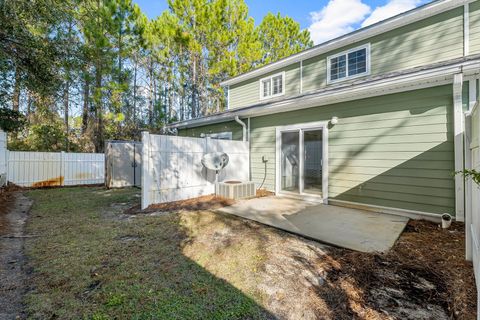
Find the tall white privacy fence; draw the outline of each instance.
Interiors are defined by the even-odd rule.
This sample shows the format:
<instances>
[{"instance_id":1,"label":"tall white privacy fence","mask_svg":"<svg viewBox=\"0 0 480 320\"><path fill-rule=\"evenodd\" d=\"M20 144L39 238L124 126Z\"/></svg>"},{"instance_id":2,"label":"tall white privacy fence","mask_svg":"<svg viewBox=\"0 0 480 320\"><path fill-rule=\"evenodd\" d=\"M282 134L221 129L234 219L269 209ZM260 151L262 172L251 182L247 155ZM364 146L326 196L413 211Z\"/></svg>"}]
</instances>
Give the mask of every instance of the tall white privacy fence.
<instances>
[{"instance_id":1,"label":"tall white privacy fence","mask_svg":"<svg viewBox=\"0 0 480 320\"><path fill-rule=\"evenodd\" d=\"M7 163L7 156L6 137L6 133L1 130L0 131L0 187L4 185L6 183Z\"/></svg>"},{"instance_id":2,"label":"tall white privacy fence","mask_svg":"<svg viewBox=\"0 0 480 320\"><path fill-rule=\"evenodd\" d=\"M205 169L201 162L203 155L213 152L226 152L229 157L229 165L219 173L219 181L230 180L238 180L247 181L249 177L249 157L248 142L227 140L219 140L208 138L195 138L174 136L154 135L144 132L142 136L143 149L142 156L142 209L152 204L181 200L214 193L215 183L215 172Z\"/></svg>"},{"instance_id":3,"label":"tall white privacy fence","mask_svg":"<svg viewBox=\"0 0 480 320\"><path fill-rule=\"evenodd\" d=\"M105 160L104 154L96 153L76 153L54 152L37 152L7 151L7 180L20 186L33 187L60 186L95 184L104 183L105 164Z\"/></svg>"},{"instance_id":4,"label":"tall white privacy fence","mask_svg":"<svg viewBox=\"0 0 480 320\"><path fill-rule=\"evenodd\" d=\"M478 319L480 319L480 289L480 187L473 182L472 179L467 179L466 206L466 231L467 239L466 244L467 259L472 260L473 264L477 287L478 297L477 303L478 313ZM478 102L467 116L465 121L466 127L465 152L466 150L466 169L474 169L480 173L480 108Z\"/></svg>"}]
</instances>

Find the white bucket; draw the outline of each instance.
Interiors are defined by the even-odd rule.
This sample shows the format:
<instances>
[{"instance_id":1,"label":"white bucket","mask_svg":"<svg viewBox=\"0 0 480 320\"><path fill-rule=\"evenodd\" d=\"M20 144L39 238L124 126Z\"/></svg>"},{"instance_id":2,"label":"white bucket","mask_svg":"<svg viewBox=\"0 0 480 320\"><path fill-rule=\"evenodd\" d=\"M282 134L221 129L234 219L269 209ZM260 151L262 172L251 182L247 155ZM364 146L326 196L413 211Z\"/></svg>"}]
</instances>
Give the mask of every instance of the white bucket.
<instances>
[{"instance_id":1,"label":"white bucket","mask_svg":"<svg viewBox=\"0 0 480 320\"><path fill-rule=\"evenodd\" d=\"M443 214L441 218L442 220L442 228L445 229L449 228L452 222L452 216L450 214L446 213L444 214Z\"/></svg>"}]
</instances>

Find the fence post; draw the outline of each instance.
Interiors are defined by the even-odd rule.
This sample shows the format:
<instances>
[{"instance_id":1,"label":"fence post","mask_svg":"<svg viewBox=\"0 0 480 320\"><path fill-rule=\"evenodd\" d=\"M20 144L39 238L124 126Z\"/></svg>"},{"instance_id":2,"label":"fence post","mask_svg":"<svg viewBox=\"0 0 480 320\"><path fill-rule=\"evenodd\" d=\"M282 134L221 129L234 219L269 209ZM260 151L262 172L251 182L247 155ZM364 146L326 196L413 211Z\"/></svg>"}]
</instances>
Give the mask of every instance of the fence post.
<instances>
[{"instance_id":1,"label":"fence post","mask_svg":"<svg viewBox=\"0 0 480 320\"><path fill-rule=\"evenodd\" d=\"M151 163L150 165L151 160L150 155L150 139L149 132L143 130L142 135L142 164L141 187L142 192L141 201L141 208L142 210L147 208L151 202L150 197L151 179L150 175L151 171L150 169Z\"/></svg>"},{"instance_id":2,"label":"fence post","mask_svg":"<svg viewBox=\"0 0 480 320\"><path fill-rule=\"evenodd\" d=\"M470 226L472 222L472 183L471 179L465 179L465 233L466 231L465 246L466 260L471 261L473 256L472 243L472 238ZM464 140L465 158L465 169L472 169L472 153L470 147L472 130L471 132L471 115L468 111L465 114L465 136Z\"/></svg>"},{"instance_id":3,"label":"fence post","mask_svg":"<svg viewBox=\"0 0 480 320\"><path fill-rule=\"evenodd\" d=\"M10 157L9 150L7 149L5 149L5 172L5 185L8 185L9 177L9 162Z\"/></svg>"},{"instance_id":4,"label":"fence post","mask_svg":"<svg viewBox=\"0 0 480 320\"><path fill-rule=\"evenodd\" d=\"M62 178L60 179L61 185L62 186L66 185L65 184L65 152L63 151L61 151L60 160L60 172L59 176L64 178L62 180Z\"/></svg>"}]
</instances>

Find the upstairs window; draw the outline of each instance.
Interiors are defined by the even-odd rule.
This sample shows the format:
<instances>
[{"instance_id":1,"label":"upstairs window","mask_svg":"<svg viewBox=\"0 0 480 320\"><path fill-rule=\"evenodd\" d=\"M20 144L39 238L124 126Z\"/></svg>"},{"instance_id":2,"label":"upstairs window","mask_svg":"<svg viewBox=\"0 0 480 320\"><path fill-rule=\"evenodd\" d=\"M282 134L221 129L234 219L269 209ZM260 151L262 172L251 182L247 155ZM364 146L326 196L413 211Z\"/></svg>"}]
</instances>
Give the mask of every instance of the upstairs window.
<instances>
[{"instance_id":1,"label":"upstairs window","mask_svg":"<svg viewBox=\"0 0 480 320\"><path fill-rule=\"evenodd\" d=\"M284 74L282 71L282 73L270 76L271 77L264 78L260 80L260 97L261 99L265 99L283 95L284 93Z\"/></svg>"},{"instance_id":2,"label":"upstairs window","mask_svg":"<svg viewBox=\"0 0 480 320\"><path fill-rule=\"evenodd\" d=\"M332 83L340 81L354 78L370 74L370 45L368 44L364 46L359 47L334 55L327 58L328 83Z\"/></svg>"}]
</instances>

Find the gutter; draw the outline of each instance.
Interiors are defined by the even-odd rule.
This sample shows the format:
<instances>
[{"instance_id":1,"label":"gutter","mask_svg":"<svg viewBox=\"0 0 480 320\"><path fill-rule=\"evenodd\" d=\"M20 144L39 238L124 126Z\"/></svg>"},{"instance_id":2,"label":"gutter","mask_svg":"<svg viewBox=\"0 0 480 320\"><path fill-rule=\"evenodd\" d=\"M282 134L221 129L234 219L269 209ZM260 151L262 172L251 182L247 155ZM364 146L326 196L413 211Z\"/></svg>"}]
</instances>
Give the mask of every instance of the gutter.
<instances>
[{"instance_id":1,"label":"gutter","mask_svg":"<svg viewBox=\"0 0 480 320\"><path fill-rule=\"evenodd\" d=\"M246 124L242 121L240 120L239 116L235 116L234 120L238 123L243 127L242 137L244 142L248 141L247 140L247 128Z\"/></svg>"},{"instance_id":2,"label":"gutter","mask_svg":"<svg viewBox=\"0 0 480 320\"><path fill-rule=\"evenodd\" d=\"M436 67L426 68L406 73L397 73L390 76L378 77L364 81L360 81L329 87L320 91L298 95L289 98L274 102L266 102L242 108L228 110L217 114L195 119L175 123L168 125L171 129L175 128L179 129L187 127L195 127L235 120L235 116L242 117L247 117L267 115L277 113L291 111L349 101L383 95L420 89L449 84L453 83L453 75L462 71L466 77L468 76L480 73L480 55L476 55L473 59L465 60L454 63L441 65Z\"/></svg>"}]
</instances>

